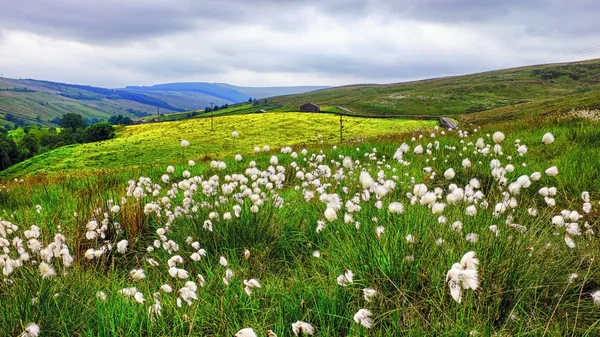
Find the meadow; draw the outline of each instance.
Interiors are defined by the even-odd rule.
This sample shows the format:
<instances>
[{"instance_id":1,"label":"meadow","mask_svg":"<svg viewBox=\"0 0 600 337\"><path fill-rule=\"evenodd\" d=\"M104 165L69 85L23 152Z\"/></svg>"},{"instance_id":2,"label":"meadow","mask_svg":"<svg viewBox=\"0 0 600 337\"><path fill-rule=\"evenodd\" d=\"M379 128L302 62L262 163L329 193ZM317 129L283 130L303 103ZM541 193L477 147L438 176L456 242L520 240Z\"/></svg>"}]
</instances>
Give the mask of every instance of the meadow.
<instances>
[{"instance_id":1,"label":"meadow","mask_svg":"<svg viewBox=\"0 0 600 337\"><path fill-rule=\"evenodd\" d=\"M490 126L461 125L459 130L444 130L422 121L410 128L402 120L346 120L347 140L337 145L337 117L320 115L248 115L215 118L214 134L208 119L166 123L158 131L155 125L128 127L116 139L93 148L99 159L83 155L82 147L71 147L9 172L0 189L0 242L5 254L0 256L4 279L0 284L0 335L15 335L39 329L39 336L289 336L293 335L338 336L597 336L600 332L600 241L598 236L600 188L600 126L585 114L555 115L533 122L512 121ZM47 175L46 166L82 172L78 175ZM65 164L66 151L74 157L72 164ZM363 138L388 134L385 138Z\"/></svg>"},{"instance_id":2,"label":"meadow","mask_svg":"<svg viewBox=\"0 0 600 337\"><path fill-rule=\"evenodd\" d=\"M55 175L91 173L100 170L120 170L137 167L163 166L170 164L181 163L190 159L199 160L221 156L251 153L254 147L267 144L273 147L339 141L339 117L329 114L291 113L262 113L227 116L214 118L211 132L211 119L207 118L179 121L128 126L117 130L117 138L102 142L66 146L43 154L0 172L0 176L5 178L44 174ZM388 119L384 120L350 117L343 117L343 136L347 141L404 132L435 126L436 121L419 121L403 119ZM187 138L191 144L186 157L176 141ZM241 136L233 140L231 133L236 129Z\"/></svg>"},{"instance_id":3,"label":"meadow","mask_svg":"<svg viewBox=\"0 0 600 337\"><path fill-rule=\"evenodd\" d=\"M600 87L600 62L598 59L579 62L530 66L499 70L459 76L444 77L417 81L389 84L365 84L345 86L294 95L271 98L270 102L278 103L293 107L309 102L327 106L341 106L349 109L360 115L449 116L472 116L480 121L501 122L507 118L516 119L526 116L539 115L566 105L570 108L600 108L600 99L596 92Z\"/></svg>"}]
</instances>

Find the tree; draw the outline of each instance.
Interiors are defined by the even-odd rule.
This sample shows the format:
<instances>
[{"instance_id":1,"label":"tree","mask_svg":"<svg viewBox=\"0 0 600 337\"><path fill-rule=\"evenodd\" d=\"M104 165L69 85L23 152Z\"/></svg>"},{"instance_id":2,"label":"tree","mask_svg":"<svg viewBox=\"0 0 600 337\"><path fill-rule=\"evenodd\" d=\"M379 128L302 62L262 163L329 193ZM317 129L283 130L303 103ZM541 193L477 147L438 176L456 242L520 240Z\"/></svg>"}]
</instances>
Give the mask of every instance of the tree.
<instances>
[{"instance_id":1,"label":"tree","mask_svg":"<svg viewBox=\"0 0 600 337\"><path fill-rule=\"evenodd\" d=\"M114 138L115 134L114 127L106 122L97 123L92 125L85 130L85 142L93 142L105 140L109 139Z\"/></svg>"},{"instance_id":2,"label":"tree","mask_svg":"<svg viewBox=\"0 0 600 337\"><path fill-rule=\"evenodd\" d=\"M108 123L112 125L129 125L133 124L133 120L131 118L127 117L125 117L122 115L115 116L113 115L108 119Z\"/></svg>"},{"instance_id":3,"label":"tree","mask_svg":"<svg viewBox=\"0 0 600 337\"><path fill-rule=\"evenodd\" d=\"M60 121L60 125L64 128L66 129L70 129L74 132L77 129L82 129L86 127L86 125L81 115L73 113L68 113L63 115Z\"/></svg>"},{"instance_id":4,"label":"tree","mask_svg":"<svg viewBox=\"0 0 600 337\"><path fill-rule=\"evenodd\" d=\"M35 136L33 133L27 133L23 138L20 143L20 147L26 151L25 157L32 157L38 153L39 147L39 141Z\"/></svg>"},{"instance_id":5,"label":"tree","mask_svg":"<svg viewBox=\"0 0 600 337\"><path fill-rule=\"evenodd\" d=\"M17 163L21 161L21 155L19 151L15 142L10 138L8 138L7 133L4 129L0 128L0 171L5 169L12 165Z\"/></svg>"}]
</instances>

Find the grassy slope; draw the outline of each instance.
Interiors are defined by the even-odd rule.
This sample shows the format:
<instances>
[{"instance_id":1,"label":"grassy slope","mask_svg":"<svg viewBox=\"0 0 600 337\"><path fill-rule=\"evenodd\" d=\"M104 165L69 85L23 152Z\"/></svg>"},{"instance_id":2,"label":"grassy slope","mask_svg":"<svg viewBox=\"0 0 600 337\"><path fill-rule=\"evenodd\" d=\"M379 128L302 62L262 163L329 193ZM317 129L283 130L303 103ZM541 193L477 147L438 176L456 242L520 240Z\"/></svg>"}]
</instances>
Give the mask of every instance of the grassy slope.
<instances>
[{"instance_id":1,"label":"grassy slope","mask_svg":"<svg viewBox=\"0 0 600 337\"><path fill-rule=\"evenodd\" d=\"M16 285L0 284L0 335L18 335L29 320L41 324L44 335L127 336L233 335L241 327L253 327L262 336L270 328L280 336L291 335L290 324L301 319L316 325L318 336L354 336L427 335L466 336L473 330L484 336L596 336L600 331L600 311L589 295L599 288L600 273L598 236L600 188L600 126L587 120L564 120L558 113L574 107L594 107L595 91L555 99L539 98L516 106L469 115L463 119L485 125L464 140L452 134L431 139L428 132L417 143L424 146L439 140L441 148L428 155L405 154L409 167L389 159L404 140L415 146L405 134L392 139L345 144L334 150L317 142L319 132L327 142L337 140L336 116L321 114L262 114L215 118L215 133L208 131L210 120L204 119L130 127L121 131L121 140L63 148L9 169L7 177L35 171L84 171L74 176L69 174L31 177L0 190L0 214L24 229L34 223L42 228L45 245L60 226L77 260L68 275L41 280L36 266L25 266L11 276ZM160 183L165 164L178 164L170 182L178 182L184 169L205 177L220 175L243 172L252 159L264 170L275 151L245 157L239 164L230 155L257 145L283 145L301 142L313 153L327 155L323 163L337 170L332 161L348 155L361 162L374 178L379 170L398 179L397 189L382 198L383 209L376 209L374 195L353 217L361 223L360 230L342 220L345 210L318 235L315 230L317 220L323 217L324 204L316 199L305 203L301 189L315 190L315 186L293 187L302 183L295 176L291 161L308 170L314 170L319 163L279 155L279 164L286 167L286 183L280 193L287 203L282 209L272 208L268 200L258 214L250 214L247 200L241 217L228 222L214 219L214 233L201 229L210 212L222 214L238 201L221 201L213 208L204 208L176 220L168 236L180 244L185 267L193 276L201 272L208 281L192 306L176 307L177 290L185 282L169 277L164 266L169 255L161 250L145 253L167 218L141 214L145 204L166 194L169 185ZM125 196L127 180L145 176L164 187L157 198L148 196L137 201L132 197L110 218L123 224L127 234L112 241L127 237L131 245L126 255L109 255L105 264L83 258L85 249L99 246L84 239L85 225L93 211ZM426 206L411 206L405 192L413 191L411 178L448 192L450 182L465 186L473 176L480 178L489 209L479 206L476 217L465 216L466 202L444 209L448 223L441 223ZM514 164L515 171L507 174L510 183L520 176L558 165L558 177L545 176L515 196L519 206L498 217L492 214L495 204L503 200L500 187L490 175L490 159L499 158L503 165ZM479 274L482 284L478 291L466 291L462 304L451 300L445 280L446 272L466 251L475 250L480 259ZM550 225L550 218L564 209L581 210L581 191L591 191L592 212L579 221L583 231L585 221L597 234L576 236L577 247L569 250L563 241L564 229ZM348 135L382 134L405 124L398 120L345 119ZM472 144L480 137L492 144L489 135L498 129L506 132L502 157L474 154ZM344 202L361 189L356 170L345 180L319 178L332 183L325 191L339 194ZM160 294L164 314L153 323L147 315L153 292L163 283L174 284L175 294ZM374 312L375 325L370 331L358 326L351 317L361 307ZM207 156L227 161L227 171L212 170L206 160L191 168L182 163ZM191 248L184 242L189 235L208 251L199 263L190 261ZM117 290L135 285L147 298L143 305L122 297ZM557 186L556 207L548 207L537 191L542 186ZM219 255L227 257L235 275L228 288L221 281L225 268L218 264ZM242 279L257 277L263 286L248 297L243 291ZM355 282L347 287L338 286L335 279L346 268L354 270ZM390 201L402 201L406 207L403 215L390 215L386 209ZM380 292L372 303L361 298L363 287L374 287ZM148 278L135 282L126 276L134 268L144 268ZM122 170L90 175L82 164ZM212 203L218 198L201 194L202 186L192 197L198 202ZM555 143L543 146L540 141L545 131L556 135ZM442 173L450 166L458 172L451 182L444 179ZM517 156L515 140L529 147L526 156ZM457 219L464 223L460 234L448 226ZM144 262L148 256L157 259L161 266L154 268ZM461 162L464 157L472 159L473 168L462 169ZM506 225L510 222L528 227L524 233ZM192 142L184 152L178 142L182 137ZM480 235L476 243L466 242L468 232ZM106 303L95 298L99 289L108 294ZM438 174L433 179L423 172L426 165ZM380 239L374 235L376 226L386 227ZM234 127L242 136L234 142L230 135ZM416 235L415 244L406 243L406 234ZM500 228L498 237L489 231L490 224ZM182 190L172 201L177 206L183 199ZM538 217L528 215L529 207L539 209ZM311 257L314 249L321 250L321 259ZM566 281L572 272L579 276L573 283ZM245 248L252 252L249 260L242 258ZM435 244L437 237L446 240L441 248ZM343 193L342 186L350 187L350 194ZM135 167L138 163L159 168ZM157 202L163 209L173 207ZM34 208L43 205L39 215ZM58 274L62 268L55 262Z\"/></svg>"},{"instance_id":2,"label":"grassy slope","mask_svg":"<svg viewBox=\"0 0 600 337\"><path fill-rule=\"evenodd\" d=\"M479 125L523 121L532 122L537 119L557 115L563 115L571 110L600 109L600 92L595 90L589 92L573 94L565 97L542 99L534 101L480 112L461 116L463 121Z\"/></svg>"},{"instance_id":3,"label":"grassy slope","mask_svg":"<svg viewBox=\"0 0 600 337\"><path fill-rule=\"evenodd\" d=\"M93 209L104 208L108 199L118 200L125 195L127 180L143 176L159 183L165 168L124 173L112 173L82 178L58 177L48 180L25 179L23 184L12 183L1 204L22 231L34 222L43 229L42 241L47 244L58 225L66 236L76 262L68 275L41 280L36 267L25 266L11 276L16 285L0 284L0 335L18 335L29 321L40 324L45 335L108 336L112 335L149 336L216 335L231 336L241 327L253 327L261 337L270 328L280 336L291 336L291 323L301 319L315 325L319 336L432 336L467 336L471 331L496 336L597 336L600 322L600 309L594 306L589 293L599 288L598 236L577 236L577 248L568 250L558 229L551 226L549 218L564 209L580 209L580 191L590 189L595 210L584 218L597 230L600 180L593 168L600 158L598 126L584 122L554 121L505 127L504 151L514 159L501 158L503 164L513 163L516 168L510 179L558 164L558 177L544 177L517 196L520 205L509 214L529 229L522 234L504 224L507 213L499 218L491 215L494 203L502 198L490 174L489 157L473 154L471 147L460 156L445 145L461 147L482 137L491 142L484 134L496 131L496 127L484 127L460 144L457 135L436 138L442 145L432 156L405 155L412 165L404 167L391 160L387 163L398 169L398 189L383 198L384 209L374 208L374 197L353 215L361 224L360 230L340 220L328 223L322 234L314 232L325 206L318 199L307 203L293 187L302 183L291 175L286 178L289 183L280 193L288 203L280 210L265 205L257 215L249 214L247 200L242 216L229 222L214 220L214 233L201 228L210 211L231 211L232 201L213 209L201 208L195 216L176 220L168 237L180 243L180 254L192 276L202 273L208 282L192 306L176 307L175 298L184 281L170 278L165 270L167 252L144 253L166 220L152 215L134 217L151 197L137 201L131 197L114 218L129 228L137 220L144 224L140 234L129 237L130 245L126 255L111 255L106 265L83 258L84 250L95 245L82 238ZM480 178L487 201L492 202L489 210L480 209L476 217L465 217L466 202L445 208L448 224L441 224L426 206L410 206L405 193L411 190L410 176L432 188L448 186L442 174L447 167L454 167L458 175L451 181L464 187L472 176ZM462 304L450 299L444 273L468 250L475 250L480 259L479 274L482 281L479 291L466 291ZM373 176L381 169L363 155L376 146L378 158L391 158L399 144L410 139L406 136L392 140L343 145L338 148L311 146L309 154L323 152L334 161L342 154L360 160ZM227 172L215 171L205 161L194 167L177 166L171 181L176 181L184 169L206 177L242 172L250 160L256 160L262 170L268 166L271 153L245 158L242 164L220 155L228 164ZM165 282L174 286L175 293L160 295L164 315L152 323L147 314L152 292ZM374 312L375 326L368 331L352 321L352 316L361 307ZM542 186L557 186L557 206L549 209L536 191ZM357 172L341 185L351 188L347 196L335 182L328 192L339 193L344 201L359 190ZM121 288L135 286L145 295L146 303L139 305L117 293ZM189 259L192 249L184 241L190 235L208 252L197 264ZM236 275L228 288L221 281L225 268L218 264L219 256L225 256ZM249 297L242 291L242 279L255 277L264 285ZM354 284L342 288L336 284L336 278L347 267L355 272ZM405 203L405 213L396 216L386 213L387 203L397 200ZM134 268L144 268L148 278L135 282L126 276ZM530 148L525 157L518 157L512 144L518 138ZM362 287L375 287L380 293L369 303L362 298ZM556 136L556 142L546 147L539 143L543 133L550 131ZM461 234L450 229L449 223L460 219L465 223ZM430 166L439 176L430 181L420 168ZM478 243L469 243L463 238L471 231L480 235ZM475 167L463 171L460 160L469 157ZM280 164L291 170L289 156L279 155ZM157 259L161 266L154 268L144 262L148 256ZM214 202L214 198L195 193L194 200ZM386 228L379 240L373 235L378 224ZM527 215L528 206L540 209L537 218ZM497 237L486 228L493 223L501 229ZM416 244L406 244L405 236L410 233L417 237ZM95 297L100 289L108 295L106 303ZM573 284L566 281L571 272L579 275ZM314 249L321 250L321 259L311 258ZM446 240L441 248L434 243L439 236ZM242 258L245 248L252 252L249 260ZM417 143L424 145L435 140L427 137ZM37 203L43 206L40 215L34 210ZM306 168L301 156L295 161ZM394 174L386 168L387 179ZM194 158L193 150L185 158Z\"/></svg>"},{"instance_id":4,"label":"grassy slope","mask_svg":"<svg viewBox=\"0 0 600 337\"><path fill-rule=\"evenodd\" d=\"M199 115L195 116L190 116L193 111L189 111L178 113L172 113L160 118L160 121L174 121L192 118L207 118L211 117L258 113L256 112L260 110L273 111L293 112L293 110L280 109L278 106L269 104L265 105L259 105L255 106L250 103L239 103L237 104L231 104L228 108L215 111L212 113L208 113L203 110L193 110ZM151 120L157 117L155 116L149 116L142 119L147 120Z\"/></svg>"},{"instance_id":5,"label":"grassy slope","mask_svg":"<svg viewBox=\"0 0 600 337\"><path fill-rule=\"evenodd\" d=\"M593 90L596 94L589 94L591 104L599 105L600 75L600 59L573 63L532 66L494 71L469 75L385 85L356 85L335 88L297 95L274 97L272 101L294 107L309 102L332 106L343 106L361 114L412 115L457 115L508 107L527 102L534 103L574 95Z\"/></svg>"},{"instance_id":6,"label":"grassy slope","mask_svg":"<svg viewBox=\"0 0 600 337\"><path fill-rule=\"evenodd\" d=\"M319 142L318 135L322 135L321 140L326 142L339 140L339 120L336 116L327 114L291 113L264 113L219 117L214 119L214 132L210 130L210 119L200 119L130 126L119 130L117 138L104 142L72 145L63 147L35 157L12 167L0 173L0 177L9 177L44 173L49 174L88 173L104 169L120 169L138 166L166 165L180 159L183 154L179 144L181 139L188 139L191 144L186 153L193 153L193 159L199 159L206 156L231 155L237 153L248 153L256 146L268 145L274 147L296 144L307 144ZM403 132L420 128L431 128L436 125L436 121L388 120L345 117L344 122L344 138L351 139L379 136L385 134ZM239 139L232 139L231 132L235 129L240 133Z\"/></svg>"}]
</instances>

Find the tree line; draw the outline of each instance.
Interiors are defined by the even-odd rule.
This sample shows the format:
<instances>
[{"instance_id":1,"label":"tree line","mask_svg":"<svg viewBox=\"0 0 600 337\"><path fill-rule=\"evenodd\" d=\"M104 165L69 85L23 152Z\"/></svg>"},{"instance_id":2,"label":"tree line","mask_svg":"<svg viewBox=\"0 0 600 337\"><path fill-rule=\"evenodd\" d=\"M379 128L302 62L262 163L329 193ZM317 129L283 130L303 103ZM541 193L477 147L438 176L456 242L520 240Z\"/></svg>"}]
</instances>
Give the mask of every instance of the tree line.
<instances>
[{"instance_id":1,"label":"tree line","mask_svg":"<svg viewBox=\"0 0 600 337\"><path fill-rule=\"evenodd\" d=\"M113 126L106 122L95 123L88 126L81 115L73 113L67 113L60 118L60 123L61 129L31 126L22 127L22 137L15 136L19 130L13 131L13 136L4 128L0 127L0 171L20 162L42 153L52 150L65 145L80 143L86 143L100 141L114 138L115 134L115 130Z\"/></svg>"}]
</instances>

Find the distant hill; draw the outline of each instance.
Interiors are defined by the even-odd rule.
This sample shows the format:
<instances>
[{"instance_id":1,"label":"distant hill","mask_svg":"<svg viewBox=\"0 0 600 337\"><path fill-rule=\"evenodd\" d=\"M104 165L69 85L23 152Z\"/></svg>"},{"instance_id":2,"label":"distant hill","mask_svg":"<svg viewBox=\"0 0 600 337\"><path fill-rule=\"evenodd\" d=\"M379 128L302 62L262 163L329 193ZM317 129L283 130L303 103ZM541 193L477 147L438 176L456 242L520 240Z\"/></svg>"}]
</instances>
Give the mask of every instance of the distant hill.
<instances>
[{"instance_id":1,"label":"distant hill","mask_svg":"<svg viewBox=\"0 0 600 337\"><path fill-rule=\"evenodd\" d=\"M269 100L297 109L300 105L310 102L327 106L341 106L350 110L357 114L376 115L443 115L464 116L479 122L519 118L527 115L547 113L545 107L552 107L552 111L556 112L574 108L600 108L600 59L579 62L538 65L492 71L469 75L448 77L392 84L366 84L338 87L301 94L275 97Z\"/></svg>"},{"instance_id":2,"label":"distant hill","mask_svg":"<svg viewBox=\"0 0 600 337\"><path fill-rule=\"evenodd\" d=\"M261 99L276 96L304 93L316 90L325 89L331 87L319 86L294 86L272 87L244 87L232 85L225 83L189 82L173 83L159 84L151 86L127 86L124 90L140 92L152 97L168 102L178 107L184 108L188 110L203 108L213 103L218 105L244 102L251 98Z\"/></svg>"},{"instance_id":3,"label":"distant hill","mask_svg":"<svg viewBox=\"0 0 600 337\"><path fill-rule=\"evenodd\" d=\"M203 82L188 82L186 83L173 83L159 84L151 86L127 86L124 90L137 92L150 93L181 92L190 92L202 94L210 96L224 100L228 103L240 103L248 100L250 97L234 89L217 85L215 84Z\"/></svg>"},{"instance_id":4,"label":"distant hill","mask_svg":"<svg viewBox=\"0 0 600 337\"><path fill-rule=\"evenodd\" d=\"M108 119L110 116L119 114L133 118L147 116L158 111L166 113L183 111L183 108L176 107L162 100L140 93L116 89L109 89L90 86L43 81L30 79L16 79L0 78L0 126L27 123L25 124L55 126L54 121L66 113L79 113L91 122Z\"/></svg>"},{"instance_id":5,"label":"distant hill","mask_svg":"<svg viewBox=\"0 0 600 337\"><path fill-rule=\"evenodd\" d=\"M0 126L11 126L24 124L55 126L54 120L69 112L81 114L90 121L107 120L110 116L119 114L133 118L165 113L165 114L191 110L202 109L213 104L220 105L244 102L251 98L262 98L274 95L289 94L308 91L318 87L283 87L263 88L237 87L226 84L216 84L201 82L177 83L169 83L150 86L127 86L126 88L110 89L85 85L63 83L30 79L12 79L0 77Z\"/></svg>"},{"instance_id":6,"label":"distant hill","mask_svg":"<svg viewBox=\"0 0 600 337\"><path fill-rule=\"evenodd\" d=\"M236 86L224 83L215 83L216 85L236 90L250 97L259 99L272 97L276 96L297 94L315 91L325 89L332 88L327 86L294 86L272 87L246 87Z\"/></svg>"}]
</instances>

